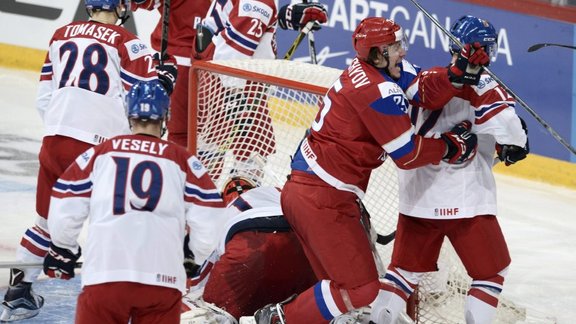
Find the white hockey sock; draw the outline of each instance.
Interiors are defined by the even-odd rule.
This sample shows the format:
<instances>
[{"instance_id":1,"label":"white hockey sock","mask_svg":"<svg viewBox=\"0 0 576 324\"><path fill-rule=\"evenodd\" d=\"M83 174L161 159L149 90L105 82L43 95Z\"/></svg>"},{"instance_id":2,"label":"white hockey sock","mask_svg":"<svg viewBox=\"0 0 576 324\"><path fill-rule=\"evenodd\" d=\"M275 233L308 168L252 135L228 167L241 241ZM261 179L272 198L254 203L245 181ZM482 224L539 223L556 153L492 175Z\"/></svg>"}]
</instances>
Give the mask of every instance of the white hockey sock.
<instances>
[{"instance_id":1,"label":"white hockey sock","mask_svg":"<svg viewBox=\"0 0 576 324\"><path fill-rule=\"evenodd\" d=\"M465 319L467 324L488 324L493 323L496 311L496 306L491 305L480 299L474 296L469 294L466 298L465 309Z\"/></svg>"},{"instance_id":2,"label":"white hockey sock","mask_svg":"<svg viewBox=\"0 0 576 324\"><path fill-rule=\"evenodd\" d=\"M396 294L392 292L380 289L377 298L371 305L372 309L371 311L370 320L375 323L382 324L396 323L401 312L406 309L406 302L403 298Z\"/></svg>"}]
</instances>

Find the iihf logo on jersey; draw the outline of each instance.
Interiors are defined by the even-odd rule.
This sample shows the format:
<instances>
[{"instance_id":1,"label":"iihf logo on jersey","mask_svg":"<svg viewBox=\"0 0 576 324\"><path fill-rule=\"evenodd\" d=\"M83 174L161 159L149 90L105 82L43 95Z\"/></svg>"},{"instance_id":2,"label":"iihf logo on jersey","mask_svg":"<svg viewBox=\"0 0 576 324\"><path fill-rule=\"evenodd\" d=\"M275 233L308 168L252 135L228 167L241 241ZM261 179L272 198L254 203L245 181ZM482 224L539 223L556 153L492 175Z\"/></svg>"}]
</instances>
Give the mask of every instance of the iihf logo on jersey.
<instances>
[{"instance_id":1,"label":"iihf logo on jersey","mask_svg":"<svg viewBox=\"0 0 576 324\"><path fill-rule=\"evenodd\" d=\"M156 277L156 281L165 283L174 284L176 283L177 279L175 276L171 276L163 274L157 274Z\"/></svg>"},{"instance_id":2,"label":"iihf logo on jersey","mask_svg":"<svg viewBox=\"0 0 576 324\"><path fill-rule=\"evenodd\" d=\"M454 216L458 214L459 212L459 208L455 207L457 208L435 208L434 211L434 215L437 216Z\"/></svg>"}]
</instances>

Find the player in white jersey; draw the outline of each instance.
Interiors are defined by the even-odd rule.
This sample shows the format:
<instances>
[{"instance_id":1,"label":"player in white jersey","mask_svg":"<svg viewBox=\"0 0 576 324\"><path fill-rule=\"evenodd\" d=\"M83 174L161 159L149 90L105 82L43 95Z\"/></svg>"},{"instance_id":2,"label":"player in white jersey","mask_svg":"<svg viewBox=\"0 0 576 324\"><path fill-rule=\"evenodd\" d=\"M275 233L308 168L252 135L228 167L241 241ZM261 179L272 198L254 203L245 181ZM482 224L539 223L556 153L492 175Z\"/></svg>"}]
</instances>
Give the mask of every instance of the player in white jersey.
<instances>
[{"instance_id":1,"label":"player in white jersey","mask_svg":"<svg viewBox=\"0 0 576 324\"><path fill-rule=\"evenodd\" d=\"M173 65L167 64L157 67L147 47L134 35L115 23L126 20L126 0L85 0L87 10L91 16L90 20L73 22L57 29L52 37L41 74L36 105L46 129L39 155L40 166L37 184L36 208L38 216L33 227L29 228L23 236L17 251L17 260L25 262L37 262L43 259L48 249L50 238L46 223L52 187L56 180L77 156L88 148L100 143L113 136L130 133L124 112L123 97L133 83L140 80L160 79L169 92L173 87L176 71ZM35 316L43 303L43 298L31 292L31 284L40 273L40 269L11 269L10 285L3 302L4 310L0 316L3 322Z\"/></svg>"},{"instance_id":2,"label":"player in white jersey","mask_svg":"<svg viewBox=\"0 0 576 324\"><path fill-rule=\"evenodd\" d=\"M210 170L220 170L226 151L233 151L235 173L251 179L258 183L262 180L264 165L267 157L274 152L274 133L267 103L267 93L270 89L269 85L260 82L246 81L235 78L221 76L203 81L212 83L223 103L214 113L224 115L231 125L224 125L217 127L207 122L202 112L208 110L199 108L198 127L200 133L205 133L210 142L199 144L198 156ZM200 33L196 36L196 46L193 56L199 60L268 59L275 59L277 53L275 35L279 20L285 28L298 29L309 21L314 20L323 23L327 21L327 14L325 8L319 4L303 4L299 6L288 5L282 8L280 17L276 0L223 0L214 2L213 6L199 28ZM226 116L241 116L243 123L233 126L232 119ZM257 144L262 142L271 143L265 147ZM216 179L221 175L213 172L212 177Z\"/></svg>"},{"instance_id":3,"label":"player in white jersey","mask_svg":"<svg viewBox=\"0 0 576 324\"><path fill-rule=\"evenodd\" d=\"M496 146L499 159L509 165L525 158L529 151L526 125L515 113L515 100L487 74L481 74L476 86L466 85L439 111L430 111L413 107L409 113L414 121L417 134L428 137L433 137L449 129L454 123L464 119L474 121L472 130L478 137L478 149L475 159L456 165L441 162L437 165L430 165L415 169L399 171L399 216L392 258L385 277L384 286L373 309L372 320L376 323L394 323L425 272L436 271L439 254L445 237L449 239L473 281L466 297L465 312L466 323L492 323L498 302L498 298L511 260L505 240L497 220L496 184L492 171ZM451 32L464 44L479 44L490 54L495 55L497 37L495 29L488 21L471 16L464 16L453 25ZM451 43L454 65L461 48Z\"/></svg>"},{"instance_id":4,"label":"player in white jersey","mask_svg":"<svg viewBox=\"0 0 576 324\"><path fill-rule=\"evenodd\" d=\"M280 204L280 189L270 186L257 187L250 180L240 177L231 177L224 186L222 196L227 206L227 223L222 228L217 247L191 283L190 292L183 299L185 313L182 314L182 323L188 323L194 319L222 318L231 323L243 316L252 316L257 309L267 304L280 302L292 295L303 291L315 283L317 279L295 235L283 216Z\"/></svg>"},{"instance_id":5,"label":"player in white jersey","mask_svg":"<svg viewBox=\"0 0 576 324\"><path fill-rule=\"evenodd\" d=\"M190 229L190 248L201 261L214 249L213 239L224 220L224 205L220 195L200 161L178 144L161 139L169 110L169 96L157 80L135 83L126 98L126 111L133 134L117 136L81 154L57 181L53 189L48 222L52 240L48 253L44 261L44 271L48 276L66 279L74 277L74 266L81 254L78 238L83 224L88 220L88 235L84 249L84 262L82 266L82 290L78 298L75 323L174 323L179 321L181 298L186 289L186 277L183 265L183 244L186 224Z\"/></svg>"}]
</instances>

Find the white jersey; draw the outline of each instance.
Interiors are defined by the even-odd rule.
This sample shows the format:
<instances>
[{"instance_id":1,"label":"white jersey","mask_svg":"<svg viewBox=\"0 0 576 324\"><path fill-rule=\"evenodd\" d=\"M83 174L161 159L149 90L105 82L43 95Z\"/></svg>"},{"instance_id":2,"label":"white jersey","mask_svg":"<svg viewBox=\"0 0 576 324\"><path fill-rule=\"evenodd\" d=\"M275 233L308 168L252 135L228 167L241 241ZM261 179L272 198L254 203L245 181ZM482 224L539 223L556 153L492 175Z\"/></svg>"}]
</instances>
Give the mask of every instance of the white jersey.
<instances>
[{"instance_id":1,"label":"white jersey","mask_svg":"<svg viewBox=\"0 0 576 324\"><path fill-rule=\"evenodd\" d=\"M95 145L113 136L130 133L130 131L123 104L124 95L135 82L153 79L157 77L150 50L141 40L122 27L110 24L103 24L91 21L71 23L58 29L52 37L41 74L37 100L37 109L45 125L45 135L62 135Z\"/></svg>"},{"instance_id":2,"label":"white jersey","mask_svg":"<svg viewBox=\"0 0 576 324\"><path fill-rule=\"evenodd\" d=\"M410 170L399 170L399 213L415 217L434 219L447 219L468 218L483 214L497 215L496 186L492 171L495 154L495 144L509 144L525 147L527 137L515 112L515 100L488 75L484 73L478 86L465 86L459 94L449 101L442 110L434 111L412 108L410 114L416 128L416 133L427 137L438 136L464 120L473 122L472 132L478 134L478 151L475 158L460 165L453 165L442 161L437 165L429 165Z\"/></svg>"},{"instance_id":3,"label":"white jersey","mask_svg":"<svg viewBox=\"0 0 576 324\"><path fill-rule=\"evenodd\" d=\"M275 41L274 36L277 24L277 0L223 0L216 1L212 9L202 23L206 27L214 33L212 40L215 46L213 60L260 58L265 59L274 59L276 55Z\"/></svg>"},{"instance_id":4,"label":"white jersey","mask_svg":"<svg viewBox=\"0 0 576 324\"><path fill-rule=\"evenodd\" d=\"M125 281L176 288L184 292L186 277L183 265L183 246L186 223L190 229L190 248L198 260L203 260L212 252L216 244L215 238L225 219L222 199L206 170L197 158L178 145L145 135L126 135L113 138L83 153L62 175L53 188L48 221L52 241L55 245L75 252L79 249L77 241L84 221L89 220L87 241L82 252L84 257L82 276L82 285L92 285L107 282Z\"/></svg>"},{"instance_id":5,"label":"white jersey","mask_svg":"<svg viewBox=\"0 0 576 324\"><path fill-rule=\"evenodd\" d=\"M277 231L286 231L290 228L283 215L280 203L280 190L275 187L257 187L246 192L241 195L226 207L226 217L227 221L218 235L218 242L216 248L212 253L205 264L203 264L199 275L191 281L193 286L189 289L192 296L200 296L209 277L209 273L214 263L216 263L225 252L225 244L237 233L248 230Z\"/></svg>"}]
</instances>

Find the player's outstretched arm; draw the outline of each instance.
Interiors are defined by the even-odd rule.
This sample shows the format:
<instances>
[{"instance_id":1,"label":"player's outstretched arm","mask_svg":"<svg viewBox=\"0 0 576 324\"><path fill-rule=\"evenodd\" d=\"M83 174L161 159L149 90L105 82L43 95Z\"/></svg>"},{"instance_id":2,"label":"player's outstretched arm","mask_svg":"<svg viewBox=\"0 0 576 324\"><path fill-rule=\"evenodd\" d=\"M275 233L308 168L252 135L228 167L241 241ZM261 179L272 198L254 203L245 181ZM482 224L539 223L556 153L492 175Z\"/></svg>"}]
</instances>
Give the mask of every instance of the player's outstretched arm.
<instances>
[{"instance_id":1,"label":"player's outstretched arm","mask_svg":"<svg viewBox=\"0 0 576 324\"><path fill-rule=\"evenodd\" d=\"M327 11L323 4L315 3L295 3L297 4L292 4L281 7L278 13L278 24L282 29L301 30L309 21L314 21L318 23L327 23ZM320 29L320 24L314 24L312 30L316 30Z\"/></svg>"}]
</instances>

